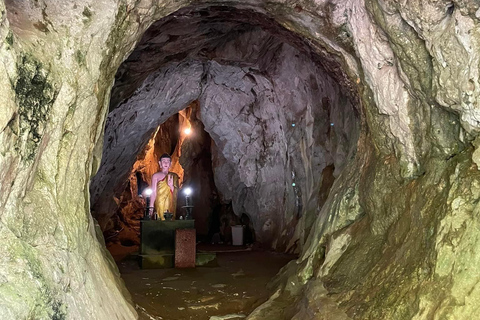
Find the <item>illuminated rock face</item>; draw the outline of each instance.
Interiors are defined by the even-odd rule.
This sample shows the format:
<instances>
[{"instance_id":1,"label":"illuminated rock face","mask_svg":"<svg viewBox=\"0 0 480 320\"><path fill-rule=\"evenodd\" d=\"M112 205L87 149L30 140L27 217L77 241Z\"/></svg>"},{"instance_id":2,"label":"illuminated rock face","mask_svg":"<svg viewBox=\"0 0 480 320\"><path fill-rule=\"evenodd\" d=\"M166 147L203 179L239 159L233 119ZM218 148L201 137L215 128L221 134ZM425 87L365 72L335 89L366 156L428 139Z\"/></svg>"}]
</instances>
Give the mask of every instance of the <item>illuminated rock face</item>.
<instances>
[{"instance_id":1,"label":"illuminated rock face","mask_svg":"<svg viewBox=\"0 0 480 320\"><path fill-rule=\"evenodd\" d=\"M474 2L457 1L417 2L364 0L303 2L295 5L272 1L253 6L234 1L214 8L182 2L145 2L88 1L60 5L51 1L0 1L0 50L2 74L0 89L0 234L2 240L0 278L0 319L28 318L135 319L135 312L122 293L123 287L102 245L101 232L90 215L89 182L99 168L102 145L112 153L104 152L103 164L92 182L92 206L103 228L116 204L110 200L118 184L126 179L138 154L156 127L192 101L199 100L201 121L216 144L212 149L215 182L225 199L231 199L237 213L250 213L261 241L279 249L297 248L302 255L275 282L276 294L249 319L303 319L315 316L320 319L475 319L480 293L477 288L479 188L478 158L479 107L479 6ZM163 28L150 30L142 43L142 34L154 22ZM139 41L139 48L120 66ZM119 70L110 104L110 91ZM146 40L156 39L163 49ZM145 63L145 56L159 64Z\"/></svg>"}]
</instances>

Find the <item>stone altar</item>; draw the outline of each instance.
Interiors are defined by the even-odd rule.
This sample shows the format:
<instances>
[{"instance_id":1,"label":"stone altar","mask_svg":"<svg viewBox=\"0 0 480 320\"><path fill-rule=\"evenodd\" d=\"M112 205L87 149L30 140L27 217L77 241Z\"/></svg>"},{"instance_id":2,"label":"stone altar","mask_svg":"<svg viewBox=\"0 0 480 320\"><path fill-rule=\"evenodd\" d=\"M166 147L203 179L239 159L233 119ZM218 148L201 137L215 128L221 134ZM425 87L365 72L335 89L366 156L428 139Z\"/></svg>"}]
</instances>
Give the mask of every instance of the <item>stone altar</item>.
<instances>
[{"instance_id":1,"label":"stone altar","mask_svg":"<svg viewBox=\"0 0 480 320\"><path fill-rule=\"evenodd\" d=\"M175 241L175 231L178 229L194 229L194 220L178 220L172 221L150 220L141 220L140 239L140 264L141 268L167 268L174 267Z\"/></svg>"}]
</instances>

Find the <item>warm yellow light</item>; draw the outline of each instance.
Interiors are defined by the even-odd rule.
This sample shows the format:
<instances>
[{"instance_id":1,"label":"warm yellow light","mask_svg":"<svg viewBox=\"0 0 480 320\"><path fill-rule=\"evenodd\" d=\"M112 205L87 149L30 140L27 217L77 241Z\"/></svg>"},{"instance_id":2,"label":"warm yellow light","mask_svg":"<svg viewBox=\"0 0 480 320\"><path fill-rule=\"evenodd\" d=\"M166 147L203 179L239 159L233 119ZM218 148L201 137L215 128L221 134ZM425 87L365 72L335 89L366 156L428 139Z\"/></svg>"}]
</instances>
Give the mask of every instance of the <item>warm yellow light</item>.
<instances>
[{"instance_id":1,"label":"warm yellow light","mask_svg":"<svg viewBox=\"0 0 480 320\"><path fill-rule=\"evenodd\" d=\"M191 128L186 128L184 131L185 134L188 135L191 133Z\"/></svg>"}]
</instances>

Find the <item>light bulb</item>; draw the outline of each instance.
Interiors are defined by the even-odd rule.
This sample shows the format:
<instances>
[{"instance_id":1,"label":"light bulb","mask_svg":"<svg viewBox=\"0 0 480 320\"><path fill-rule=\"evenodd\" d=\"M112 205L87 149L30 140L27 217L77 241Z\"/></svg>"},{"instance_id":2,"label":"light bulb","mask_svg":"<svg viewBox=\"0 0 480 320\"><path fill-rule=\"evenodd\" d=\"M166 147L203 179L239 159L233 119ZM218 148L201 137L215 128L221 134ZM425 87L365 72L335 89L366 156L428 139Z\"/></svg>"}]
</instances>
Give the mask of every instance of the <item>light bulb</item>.
<instances>
[{"instance_id":1,"label":"light bulb","mask_svg":"<svg viewBox=\"0 0 480 320\"><path fill-rule=\"evenodd\" d=\"M186 128L185 130L184 128L184 132L186 135L190 135L191 131L191 128Z\"/></svg>"},{"instance_id":2,"label":"light bulb","mask_svg":"<svg viewBox=\"0 0 480 320\"><path fill-rule=\"evenodd\" d=\"M192 193L192 189L188 187L186 189L185 187L184 193L187 197L188 196Z\"/></svg>"},{"instance_id":3,"label":"light bulb","mask_svg":"<svg viewBox=\"0 0 480 320\"><path fill-rule=\"evenodd\" d=\"M147 196L150 196L152 193L152 189L148 188L144 191Z\"/></svg>"}]
</instances>

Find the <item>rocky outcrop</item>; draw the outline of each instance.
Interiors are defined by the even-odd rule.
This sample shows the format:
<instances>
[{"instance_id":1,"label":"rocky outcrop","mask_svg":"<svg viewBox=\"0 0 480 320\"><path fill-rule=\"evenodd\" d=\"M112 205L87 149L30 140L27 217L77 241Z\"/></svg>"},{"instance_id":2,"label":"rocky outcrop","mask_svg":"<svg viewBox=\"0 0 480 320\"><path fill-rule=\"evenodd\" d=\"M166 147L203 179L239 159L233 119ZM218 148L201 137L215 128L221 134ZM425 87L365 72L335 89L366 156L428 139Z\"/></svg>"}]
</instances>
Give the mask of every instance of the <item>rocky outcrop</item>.
<instances>
[{"instance_id":1,"label":"rocky outcrop","mask_svg":"<svg viewBox=\"0 0 480 320\"><path fill-rule=\"evenodd\" d=\"M136 157L158 125L196 99L200 104L200 118L215 144L212 153L216 184L225 199L231 198L236 213L249 213L261 241L280 249L296 248L302 255L287 267L274 285L275 295L251 315L250 319L279 319L278 309L284 318L469 319L475 317L480 294L476 288L478 189L478 139L479 5L469 1L383 1L375 0L227 3L120 1L89 1L59 4L52 1L0 1L0 52L2 73L0 91L0 235L3 243L0 277L0 318L135 318L135 312L122 293L123 287L102 243L102 236L89 212L89 180L99 170L92 183L91 201L102 227L108 226L108 215L115 210L114 194L121 181L126 181ZM110 91L118 72L108 119ZM150 29L141 41L142 33L153 23L159 28ZM104 154L100 162L105 125ZM122 68L120 63L133 51Z\"/></svg>"},{"instance_id":2,"label":"rocky outcrop","mask_svg":"<svg viewBox=\"0 0 480 320\"><path fill-rule=\"evenodd\" d=\"M136 315L110 256L102 244L102 235L88 211L88 185L92 168L94 145L101 135L107 97L105 93L109 84L100 81L106 69L99 70L109 33L98 33L100 27L113 28L118 7L103 3L94 3L83 6L65 8L36 3L0 1L2 73L0 131L0 176L2 181L0 207L0 236L2 240L0 276L0 319L20 319L109 318L114 317L130 319ZM87 6L93 11L103 11L102 19L94 17L89 24L84 14ZM88 47L96 48L89 53L85 52Z\"/></svg>"}]
</instances>

